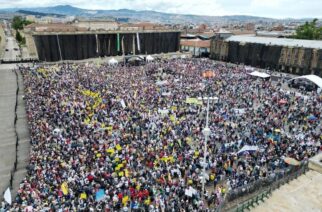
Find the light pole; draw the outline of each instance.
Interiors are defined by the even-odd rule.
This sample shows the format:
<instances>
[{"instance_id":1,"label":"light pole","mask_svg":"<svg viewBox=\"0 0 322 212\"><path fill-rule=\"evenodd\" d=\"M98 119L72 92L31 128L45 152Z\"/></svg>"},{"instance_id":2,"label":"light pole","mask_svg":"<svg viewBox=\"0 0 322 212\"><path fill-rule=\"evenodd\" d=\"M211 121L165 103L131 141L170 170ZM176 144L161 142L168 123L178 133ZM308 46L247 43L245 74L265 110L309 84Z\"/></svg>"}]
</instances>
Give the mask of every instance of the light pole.
<instances>
[{"instance_id":1,"label":"light pole","mask_svg":"<svg viewBox=\"0 0 322 212\"><path fill-rule=\"evenodd\" d=\"M206 122L206 127L202 130L204 137L205 135L204 150L203 167L202 187L202 193L201 197L203 200L205 190L206 174L206 160L207 144L209 136L211 133L211 131L209 127L209 110L210 100L214 100L216 101L219 99L216 97L203 97L205 98L199 97L198 100L207 100L207 105Z\"/></svg>"}]
</instances>

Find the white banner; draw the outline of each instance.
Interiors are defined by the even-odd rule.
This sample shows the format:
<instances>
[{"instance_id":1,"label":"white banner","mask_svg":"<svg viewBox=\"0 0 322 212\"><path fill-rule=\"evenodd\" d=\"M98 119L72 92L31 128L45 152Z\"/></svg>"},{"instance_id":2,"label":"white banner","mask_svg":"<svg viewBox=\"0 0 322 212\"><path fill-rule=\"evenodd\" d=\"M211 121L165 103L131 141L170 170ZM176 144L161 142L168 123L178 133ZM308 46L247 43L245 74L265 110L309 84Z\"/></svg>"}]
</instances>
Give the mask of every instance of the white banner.
<instances>
[{"instance_id":1,"label":"white banner","mask_svg":"<svg viewBox=\"0 0 322 212\"><path fill-rule=\"evenodd\" d=\"M137 31L136 35L137 37L137 41L138 51L142 51L140 49L140 44L139 33Z\"/></svg>"},{"instance_id":2,"label":"white banner","mask_svg":"<svg viewBox=\"0 0 322 212\"><path fill-rule=\"evenodd\" d=\"M7 188L7 189L4 194L4 199L10 206L12 204L12 200L10 188Z\"/></svg>"},{"instance_id":3,"label":"white banner","mask_svg":"<svg viewBox=\"0 0 322 212\"><path fill-rule=\"evenodd\" d=\"M124 110L126 107L126 105L123 99L120 101L120 102Z\"/></svg>"}]
</instances>

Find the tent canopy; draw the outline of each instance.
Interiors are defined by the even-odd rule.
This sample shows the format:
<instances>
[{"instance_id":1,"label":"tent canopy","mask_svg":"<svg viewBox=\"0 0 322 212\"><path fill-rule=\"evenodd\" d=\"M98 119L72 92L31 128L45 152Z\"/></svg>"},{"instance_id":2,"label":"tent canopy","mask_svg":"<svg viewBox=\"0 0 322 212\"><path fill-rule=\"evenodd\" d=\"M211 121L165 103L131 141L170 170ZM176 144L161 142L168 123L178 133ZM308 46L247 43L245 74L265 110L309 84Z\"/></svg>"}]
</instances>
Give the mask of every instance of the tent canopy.
<instances>
[{"instance_id":1,"label":"tent canopy","mask_svg":"<svg viewBox=\"0 0 322 212\"><path fill-rule=\"evenodd\" d=\"M146 58L147 61L153 61L155 59L150 55L149 54Z\"/></svg>"},{"instance_id":2,"label":"tent canopy","mask_svg":"<svg viewBox=\"0 0 322 212\"><path fill-rule=\"evenodd\" d=\"M118 64L118 61L114 58L113 58L109 60L108 63L109 64L113 65L114 64Z\"/></svg>"},{"instance_id":3,"label":"tent canopy","mask_svg":"<svg viewBox=\"0 0 322 212\"><path fill-rule=\"evenodd\" d=\"M254 71L248 74L250 75L262 78L266 78L270 77L270 75L262 72Z\"/></svg>"},{"instance_id":4,"label":"tent canopy","mask_svg":"<svg viewBox=\"0 0 322 212\"><path fill-rule=\"evenodd\" d=\"M288 81L291 81L297 79L306 79L314 83L321 88L322 88L322 78L318 77L320 76L312 75L303 75L305 76L301 76L293 78Z\"/></svg>"}]
</instances>

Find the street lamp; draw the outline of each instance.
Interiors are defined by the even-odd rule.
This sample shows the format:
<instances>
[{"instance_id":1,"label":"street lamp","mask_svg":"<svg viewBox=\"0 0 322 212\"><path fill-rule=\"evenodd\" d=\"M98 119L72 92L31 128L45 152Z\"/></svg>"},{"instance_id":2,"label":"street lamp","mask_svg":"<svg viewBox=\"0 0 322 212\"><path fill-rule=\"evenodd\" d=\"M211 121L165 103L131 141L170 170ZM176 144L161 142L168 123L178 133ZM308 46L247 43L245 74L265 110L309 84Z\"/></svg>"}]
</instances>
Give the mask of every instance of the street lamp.
<instances>
[{"instance_id":1,"label":"street lamp","mask_svg":"<svg viewBox=\"0 0 322 212\"><path fill-rule=\"evenodd\" d=\"M199 97L198 100L207 100L207 107L206 122L206 126L203 130L202 132L205 137L204 148L204 153L203 166L203 170L202 187L202 193L201 197L203 200L205 188L206 176L206 160L207 144L209 136L211 133L211 131L209 127L209 110L210 100L214 100L216 101L219 99L216 97L203 97L205 98Z\"/></svg>"}]
</instances>

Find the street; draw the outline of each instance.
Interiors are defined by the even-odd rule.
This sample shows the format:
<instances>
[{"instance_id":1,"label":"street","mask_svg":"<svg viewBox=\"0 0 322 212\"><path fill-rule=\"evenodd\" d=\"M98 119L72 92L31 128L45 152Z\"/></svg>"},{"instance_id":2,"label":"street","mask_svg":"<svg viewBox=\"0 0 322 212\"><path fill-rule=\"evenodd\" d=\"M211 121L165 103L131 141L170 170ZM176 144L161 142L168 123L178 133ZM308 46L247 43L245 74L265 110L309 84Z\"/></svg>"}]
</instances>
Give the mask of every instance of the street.
<instances>
[{"instance_id":1,"label":"street","mask_svg":"<svg viewBox=\"0 0 322 212\"><path fill-rule=\"evenodd\" d=\"M20 56L20 52L19 47L14 37L10 36L7 36L6 38L7 40L5 46L5 50L3 56L3 60L15 60Z\"/></svg>"}]
</instances>

